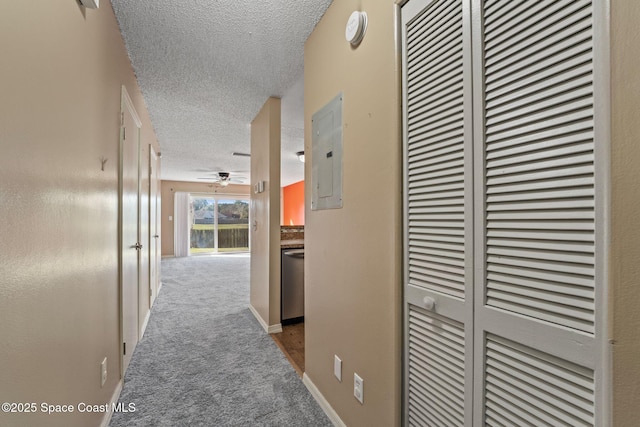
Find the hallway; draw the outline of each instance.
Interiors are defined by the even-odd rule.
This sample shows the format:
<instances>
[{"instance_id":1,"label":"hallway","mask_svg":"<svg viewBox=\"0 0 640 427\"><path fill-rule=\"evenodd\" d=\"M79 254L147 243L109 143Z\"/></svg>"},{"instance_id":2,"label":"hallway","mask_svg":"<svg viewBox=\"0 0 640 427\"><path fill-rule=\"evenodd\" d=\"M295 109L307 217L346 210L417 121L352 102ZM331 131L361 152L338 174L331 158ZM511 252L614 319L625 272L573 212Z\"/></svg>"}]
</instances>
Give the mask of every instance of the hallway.
<instances>
[{"instance_id":1,"label":"hallway","mask_svg":"<svg viewBox=\"0 0 640 427\"><path fill-rule=\"evenodd\" d=\"M125 408L134 403L135 412L113 414L111 426L245 425L258 426L285 426L290 425L327 426L331 424L269 335L265 334L247 307L249 302L249 255L242 254L163 259L162 264L162 288L154 307L145 335L138 345L126 375L124 387L119 400Z\"/></svg>"}]
</instances>

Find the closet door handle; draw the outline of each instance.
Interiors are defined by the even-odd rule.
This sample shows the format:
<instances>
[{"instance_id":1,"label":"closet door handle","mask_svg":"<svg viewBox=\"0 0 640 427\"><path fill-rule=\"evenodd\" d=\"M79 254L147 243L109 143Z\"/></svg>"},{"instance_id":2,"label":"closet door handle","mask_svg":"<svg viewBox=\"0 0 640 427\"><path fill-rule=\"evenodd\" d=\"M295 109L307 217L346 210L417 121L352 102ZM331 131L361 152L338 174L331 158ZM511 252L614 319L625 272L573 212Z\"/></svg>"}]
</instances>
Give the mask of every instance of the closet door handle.
<instances>
[{"instance_id":1,"label":"closet door handle","mask_svg":"<svg viewBox=\"0 0 640 427\"><path fill-rule=\"evenodd\" d=\"M434 310L435 306L435 302L436 303L434 298L427 296L423 298L423 304L424 308L431 311Z\"/></svg>"}]
</instances>

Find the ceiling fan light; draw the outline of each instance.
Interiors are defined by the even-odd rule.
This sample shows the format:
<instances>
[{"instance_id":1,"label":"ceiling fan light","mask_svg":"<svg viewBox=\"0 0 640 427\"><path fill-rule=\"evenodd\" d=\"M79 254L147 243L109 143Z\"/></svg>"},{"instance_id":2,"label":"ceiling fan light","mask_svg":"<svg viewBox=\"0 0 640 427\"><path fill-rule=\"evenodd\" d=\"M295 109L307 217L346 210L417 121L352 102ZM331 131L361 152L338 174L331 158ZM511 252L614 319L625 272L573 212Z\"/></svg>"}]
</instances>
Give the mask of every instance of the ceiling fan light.
<instances>
[{"instance_id":1,"label":"ceiling fan light","mask_svg":"<svg viewBox=\"0 0 640 427\"><path fill-rule=\"evenodd\" d=\"M221 186L225 187L229 185L229 180L221 180L220 183Z\"/></svg>"}]
</instances>

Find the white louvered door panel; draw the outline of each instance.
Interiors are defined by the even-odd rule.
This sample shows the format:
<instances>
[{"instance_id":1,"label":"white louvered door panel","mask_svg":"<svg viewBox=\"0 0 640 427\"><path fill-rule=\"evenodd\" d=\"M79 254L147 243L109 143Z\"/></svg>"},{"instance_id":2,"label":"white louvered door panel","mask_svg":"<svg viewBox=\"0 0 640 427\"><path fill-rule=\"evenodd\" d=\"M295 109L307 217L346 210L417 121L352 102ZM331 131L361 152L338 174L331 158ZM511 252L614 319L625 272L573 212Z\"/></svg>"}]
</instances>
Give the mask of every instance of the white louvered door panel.
<instances>
[{"instance_id":1,"label":"white louvered door panel","mask_svg":"<svg viewBox=\"0 0 640 427\"><path fill-rule=\"evenodd\" d=\"M472 363L471 354L473 335L470 328L473 313L472 268L472 228L466 225L472 223L471 175L472 147L470 23L463 24L469 18L470 8L460 0L411 1L403 10L403 25L405 168L405 326L406 424L413 426L462 426L471 424ZM433 309L426 308L424 303L430 299L436 303Z\"/></svg>"},{"instance_id":2,"label":"white louvered door panel","mask_svg":"<svg viewBox=\"0 0 640 427\"><path fill-rule=\"evenodd\" d=\"M597 231L594 96L594 21L591 1L516 1L486 0L474 6L474 42L475 134L475 231L476 292L474 323L475 393L484 399L475 399L474 426L590 426L596 424L596 371L599 367L599 354L596 339L597 324L596 235Z\"/></svg>"}]
</instances>

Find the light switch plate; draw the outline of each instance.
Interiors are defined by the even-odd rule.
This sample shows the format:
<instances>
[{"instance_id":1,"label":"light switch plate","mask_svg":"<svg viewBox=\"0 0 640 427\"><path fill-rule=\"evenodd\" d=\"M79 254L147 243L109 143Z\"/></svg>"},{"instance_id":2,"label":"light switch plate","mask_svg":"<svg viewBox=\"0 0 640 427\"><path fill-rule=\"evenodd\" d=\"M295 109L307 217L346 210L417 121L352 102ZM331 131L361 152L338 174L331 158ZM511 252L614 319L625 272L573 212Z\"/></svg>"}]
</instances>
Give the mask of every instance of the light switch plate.
<instances>
[{"instance_id":1,"label":"light switch plate","mask_svg":"<svg viewBox=\"0 0 640 427\"><path fill-rule=\"evenodd\" d=\"M340 358L336 355L334 355L334 375L341 383L342 379L342 372L341 374L342 366L342 362Z\"/></svg>"}]
</instances>

